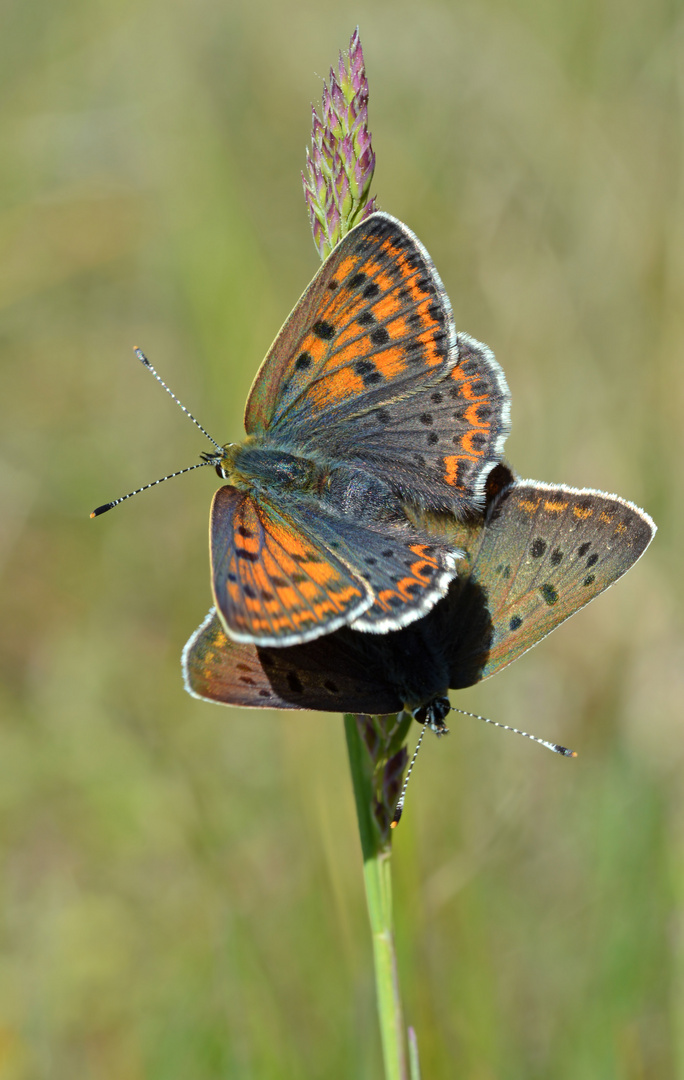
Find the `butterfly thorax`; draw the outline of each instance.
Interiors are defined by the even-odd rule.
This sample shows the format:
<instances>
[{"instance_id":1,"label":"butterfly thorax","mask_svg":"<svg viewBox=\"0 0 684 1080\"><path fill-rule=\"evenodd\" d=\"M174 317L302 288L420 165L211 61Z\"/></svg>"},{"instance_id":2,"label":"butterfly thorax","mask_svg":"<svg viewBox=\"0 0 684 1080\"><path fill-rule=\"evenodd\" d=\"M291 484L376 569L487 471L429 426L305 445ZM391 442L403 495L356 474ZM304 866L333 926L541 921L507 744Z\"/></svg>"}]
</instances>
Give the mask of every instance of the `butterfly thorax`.
<instances>
[{"instance_id":1,"label":"butterfly thorax","mask_svg":"<svg viewBox=\"0 0 684 1080\"><path fill-rule=\"evenodd\" d=\"M315 493L321 485L321 471L314 461L302 456L295 456L287 451L247 442L227 446L220 462L222 475L230 485L241 490L275 492Z\"/></svg>"},{"instance_id":2,"label":"butterfly thorax","mask_svg":"<svg viewBox=\"0 0 684 1080\"><path fill-rule=\"evenodd\" d=\"M248 439L243 443L227 446L218 466L220 475L237 489L261 493L282 502L284 495L290 494L301 500L313 499L329 512L352 518L357 522L404 521L405 516L400 503L388 485L362 468L289 452L280 448Z\"/></svg>"}]
</instances>

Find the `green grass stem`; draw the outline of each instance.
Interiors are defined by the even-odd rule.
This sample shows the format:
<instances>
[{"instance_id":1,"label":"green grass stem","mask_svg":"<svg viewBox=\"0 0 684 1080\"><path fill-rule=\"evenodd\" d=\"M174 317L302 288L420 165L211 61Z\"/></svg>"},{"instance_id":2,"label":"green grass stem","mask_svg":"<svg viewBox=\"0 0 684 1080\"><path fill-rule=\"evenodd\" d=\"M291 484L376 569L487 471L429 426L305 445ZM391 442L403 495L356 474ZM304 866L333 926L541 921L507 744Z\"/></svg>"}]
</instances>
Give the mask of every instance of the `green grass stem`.
<instances>
[{"instance_id":1,"label":"green grass stem","mask_svg":"<svg viewBox=\"0 0 684 1080\"><path fill-rule=\"evenodd\" d=\"M345 729L362 849L365 886L372 938L376 991L385 1073L386 1080L408 1080L407 1051L394 939L392 900L391 862L391 835L388 829L380 830L373 812L376 802L374 779L377 770L360 734L355 715L345 715Z\"/></svg>"}]
</instances>

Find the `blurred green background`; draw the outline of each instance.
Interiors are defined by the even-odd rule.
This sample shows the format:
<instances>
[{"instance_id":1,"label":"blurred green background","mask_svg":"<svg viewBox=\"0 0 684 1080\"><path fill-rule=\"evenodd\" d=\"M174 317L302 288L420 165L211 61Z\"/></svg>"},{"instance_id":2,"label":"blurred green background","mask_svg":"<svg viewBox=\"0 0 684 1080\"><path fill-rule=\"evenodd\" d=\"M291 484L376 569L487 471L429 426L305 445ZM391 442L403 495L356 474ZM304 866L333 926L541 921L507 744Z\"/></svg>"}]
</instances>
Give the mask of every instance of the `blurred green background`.
<instances>
[{"instance_id":1,"label":"blurred green background","mask_svg":"<svg viewBox=\"0 0 684 1080\"><path fill-rule=\"evenodd\" d=\"M139 343L173 388L220 441L240 438L245 395L266 348L318 265L299 187L312 99L357 21L365 48L380 205L408 223L429 249L452 299L458 327L489 343L505 369L514 399L509 458L521 475L615 491L647 508L661 528L651 550L626 580L499 677L458 697L459 705L574 746L581 756L571 763L473 721L454 718L450 739L425 747L395 846L398 948L408 1019L418 1030L425 1080L650 1080L684 1076L682 864L683 825L682 442L684 398L684 181L682 131L684 6L665 0L358 3L191 0L5 0L0 13L0 335L1 339L0 566L2 570L0 780L0 1080L209 1080L215 1078L377 1078L380 1061L360 860L341 719L331 716L229 711L190 699L180 681L179 651L210 605L206 532L215 477L210 470L176 480L92 522L90 508L196 459L207 445L132 356Z\"/></svg>"}]
</instances>

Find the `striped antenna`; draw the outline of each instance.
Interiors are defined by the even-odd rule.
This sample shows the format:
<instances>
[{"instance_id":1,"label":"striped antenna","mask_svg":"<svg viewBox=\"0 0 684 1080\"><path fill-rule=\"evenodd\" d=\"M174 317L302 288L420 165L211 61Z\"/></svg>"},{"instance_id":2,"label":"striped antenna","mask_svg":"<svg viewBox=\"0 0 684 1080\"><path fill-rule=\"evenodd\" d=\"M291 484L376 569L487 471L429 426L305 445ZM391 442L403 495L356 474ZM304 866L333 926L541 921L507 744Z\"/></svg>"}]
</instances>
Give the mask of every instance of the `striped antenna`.
<instances>
[{"instance_id":1,"label":"striped antenna","mask_svg":"<svg viewBox=\"0 0 684 1080\"><path fill-rule=\"evenodd\" d=\"M395 829L402 815L408 783L423 739L429 724L425 723L420 734L418 741L409 765L399 798L397 802L392 820L390 824L390 828Z\"/></svg>"},{"instance_id":2,"label":"striped antenna","mask_svg":"<svg viewBox=\"0 0 684 1080\"><path fill-rule=\"evenodd\" d=\"M577 758L577 753L566 747L543 739L521 730L492 720L486 717L463 710L452 706L452 710L466 716L477 719L501 729L521 735L554 752L563 756ZM425 723L422 730L408 768L399 798L396 805L390 827L395 829L402 815L408 783L426 730L429 725Z\"/></svg>"},{"instance_id":3,"label":"striped antenna","mask_svg":"<svg viewBox=\"0 0 684 1080\"><path fill-rule=\"evenodd\" d=\"M215 447L222 453L224 448L217 442L213 438L181 402L161 378L140 348L135 347L134 350L136 356L147 369L152 373L155 378L182 410Z\"/></svg>"},{"instance_id":4,"label":"striped antenna","mask_svg":"<svg viewBox=\"0 0 684 1080\"><path fill-rule=\"evenodd\" d=\"M90 517L94 518L104 513L113 508L122 502L141 492L159 484L169 479L201 467L216 463L210 458L199 463L185 468L184 468L145 485L115 500L100 506L90 513Z\"/></svg>"},{"instance_id":5,"label":"striped antenna","mask_svg":"<svg viewBox=\"0 0 684 1080\"><path fill-rule=\"evenodd\" d=\"M177 471L160 478L106 504L99 506L90 514L91 518L99 516L126 500L150 488L170 479L206 465L220 466L221 459L224 454L224 449L205 429L181 402L161 378L140 348L134 347L135 354L142 364L152 373L155 378L188 417L216 448L218 453L206 454L202 452L201 456L203 460L199 463Z\"/></svg>"},{"instance_id":6,"label":"striped antenna","mask_svg":"<svg viewBox=\"0 0 684 1080\"><path fill-rule=\"evenodd\" d=\"M527 738L548 749L560 755L573 758L577 757L577 753L566 747L543 739L521 730L508 725L502 724L480 715L471 713L464 710L452 707L455 712L477 719L501 729L515 733Z\"/></svg>"}]
</instances>

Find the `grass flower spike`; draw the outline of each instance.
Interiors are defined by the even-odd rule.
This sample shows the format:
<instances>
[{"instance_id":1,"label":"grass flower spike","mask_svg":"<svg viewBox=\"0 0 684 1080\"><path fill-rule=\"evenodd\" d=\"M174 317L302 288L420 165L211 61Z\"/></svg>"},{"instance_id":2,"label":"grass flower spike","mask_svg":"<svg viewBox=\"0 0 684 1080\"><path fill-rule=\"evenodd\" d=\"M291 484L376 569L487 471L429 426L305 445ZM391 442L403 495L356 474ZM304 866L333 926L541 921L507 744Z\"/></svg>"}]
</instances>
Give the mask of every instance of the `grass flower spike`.
<instances>
[{"instance_id":1,"label":"grass flower spike","mask_svg":"<svg viewBox=\"0 0 684 1080\"><path fill-rule=\"evenodd\" d=\"M375 198L368 198L375 167L375 158L367 125L368 85L358 27L352 35L347 59L340 53L337 71L331 67L329 85L324 82L321 115L312 106L312 126L311 151L307 150L306 168L301 175L315 243L321 258L325 259L342 237L356 224L375 210Z\"/></svg>"}]
</instances>

